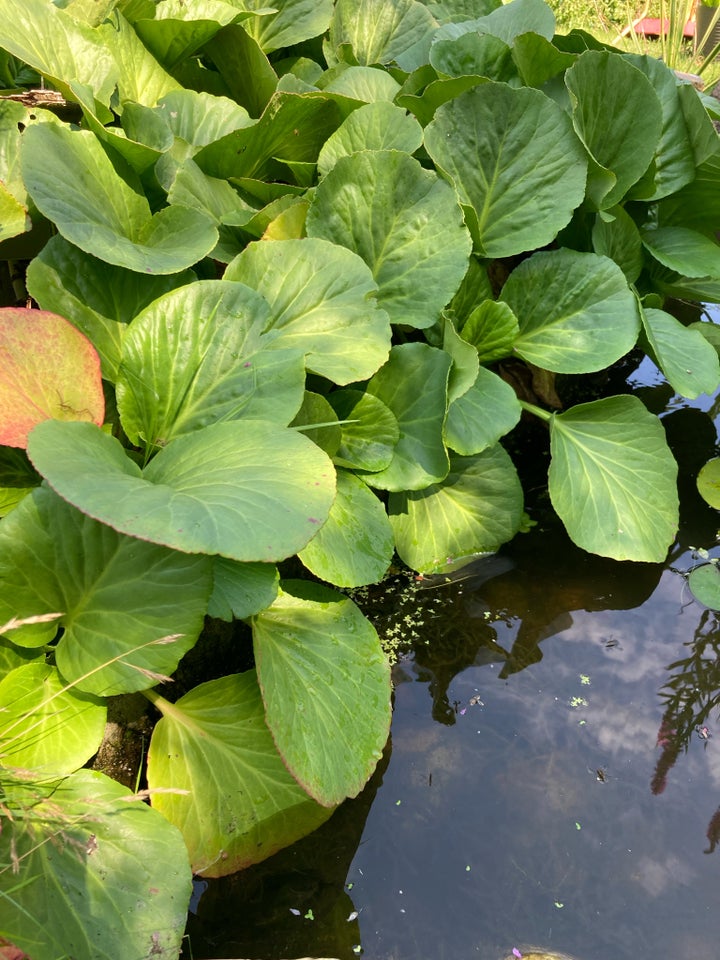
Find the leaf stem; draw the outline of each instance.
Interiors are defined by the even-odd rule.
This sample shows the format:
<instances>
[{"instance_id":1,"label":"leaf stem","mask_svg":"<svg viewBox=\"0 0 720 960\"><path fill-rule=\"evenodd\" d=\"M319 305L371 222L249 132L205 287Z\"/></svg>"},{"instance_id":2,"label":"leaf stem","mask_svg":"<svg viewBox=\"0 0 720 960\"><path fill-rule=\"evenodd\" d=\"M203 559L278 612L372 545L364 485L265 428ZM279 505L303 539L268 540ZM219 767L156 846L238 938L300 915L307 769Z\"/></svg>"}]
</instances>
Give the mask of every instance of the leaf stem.
<instances>
[{"instance_id":1,"label":"leaf stem","mask_svg":"<svg viewBox=\"0 0 720 960\"><path fill-rule=\"evenodd\" d=\"M521 407L526 411L538 417L546 422L550 422L554 414L526 401L519 400Z\"/></svg>"}]
</instances>

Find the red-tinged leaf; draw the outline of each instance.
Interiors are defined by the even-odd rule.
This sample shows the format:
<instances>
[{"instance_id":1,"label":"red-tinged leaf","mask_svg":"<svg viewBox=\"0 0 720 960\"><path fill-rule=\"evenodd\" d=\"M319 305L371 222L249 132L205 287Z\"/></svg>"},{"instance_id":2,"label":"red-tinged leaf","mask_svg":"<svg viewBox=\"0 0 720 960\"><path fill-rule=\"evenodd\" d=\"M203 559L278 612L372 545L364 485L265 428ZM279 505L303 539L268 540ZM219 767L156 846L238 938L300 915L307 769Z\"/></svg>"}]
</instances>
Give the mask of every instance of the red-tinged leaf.
<instances>
[{"instance_id":1,"label":"red-tinged leaf","mask_svg":"<svg viewBox=\"0 0 720 960\"><path fill-rule=\"evenodd\" d=\"M2 308L0 312L0 444L25 448L29 432L39 423L49 419L90 421L102 426L104 414L104 404L99 357L90 340L61 316L45 311L22 308Z\"/></svg>"}]
</instances>

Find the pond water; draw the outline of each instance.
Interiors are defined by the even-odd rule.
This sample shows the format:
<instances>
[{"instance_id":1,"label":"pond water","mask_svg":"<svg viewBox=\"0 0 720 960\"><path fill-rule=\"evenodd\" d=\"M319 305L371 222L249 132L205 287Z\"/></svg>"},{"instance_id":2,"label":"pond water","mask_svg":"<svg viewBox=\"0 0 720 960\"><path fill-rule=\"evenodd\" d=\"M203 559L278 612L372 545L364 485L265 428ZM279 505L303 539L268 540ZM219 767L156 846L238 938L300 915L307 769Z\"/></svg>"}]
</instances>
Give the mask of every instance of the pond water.
<instances>
[{"instance_id":1,"label":"pond water","mask_svg":"<svg viewBox=\"0 0 720 960\"><path fill-rule=\"evenodd\" d=\"M410 581L390 618L419 634L412 650L396 664L392 736L380 767L360 798L346 804L315 834L265 863L223 881L197 881L184 957L211 958L365 957L369 960L500 960L533 947L565 953L579 960L692 960L719 955L720 929L720 724L715 702L720 695L720 621L691 597L683 575L699 561L694 547L719 555L716 538L720 515L702 504L693 487L698 467L716 453L715 411L709 398L691 405L672 397L647 366L633 380L651 410L667 410L662 418L681 469L682 522L666 565L619 563L592 557L575 548L544 510L542 491L530 511L539 524L451 584ZM378 600L379 628L388 627Z\"/></svg>"}]
</instances>

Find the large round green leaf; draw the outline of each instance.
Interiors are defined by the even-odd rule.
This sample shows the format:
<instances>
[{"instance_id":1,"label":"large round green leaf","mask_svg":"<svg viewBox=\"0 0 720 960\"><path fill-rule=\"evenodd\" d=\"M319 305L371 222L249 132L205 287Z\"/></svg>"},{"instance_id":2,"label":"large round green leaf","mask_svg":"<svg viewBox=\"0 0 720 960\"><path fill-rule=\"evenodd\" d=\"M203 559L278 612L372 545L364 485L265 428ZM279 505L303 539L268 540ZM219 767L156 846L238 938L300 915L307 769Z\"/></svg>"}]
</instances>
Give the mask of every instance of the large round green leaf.
<instances>
[{"instance_id":1,"label":"large round green leaf","mask_svg":"<svg viewBox=\"0 0 720 960\"><path fill-rule=\"evenodd\" d=\"M152 216L146 197L135 192L116 172L111 161L94 134L54 124L41 124L27 129L24 136L21 159L23 175L27 188L39 210L55 224L58 230L67 240L104 261L142 273L169 274L183 270L206 256L215 246L218 236L212 221L205 215L185 207L167 207Z\"/></svg>"},{"instance_id":2,"label":"large round green leaf","mask_svg":"<svg viewBox=\"0 0 720 960\"><path fill-rule=\"evenodd\" d=\"M674 317L664 311L645 307L641 313L646 336L656 362L675 391L683 396L693 399L704 393L712 395L720 383L720 365L717 351L697 329L689 329Z\"/></svg>"},{"instance_id":3,"label":"large round green leaf","mask_svg":"<svg viewBox=\"0 0 720 960\"><path fill-rule=\"evenodd\" d=\"M496 445L473 457L452 457L450 472L445 480L422 491L392 494L389 503L390 520L394 530L397 553L408 566L422 573L438 573L466 558L495 550L513 537L520 527L523 504L522 489L512 462L501 446Z\"/></svg>"},{"instance_id":4,"label":"large round green leaf","mask_svg":"<svg viewBox=\"0 0 720 960\"><path fill-rule=\"evenodd\" d=\"M708 504L716 510L720 510L720 458L715 457L705 463L698 473L696 483L699 493Z\"/></svg>"},{"instance_id":5,"label":"large round green leaf","mask_svg":"<svg viewBox=\"0 0 720 960\"><path fill-rule=\"evenodd\" d=\"M622 270L610 259L594 254L562 249L537 253L520 264L511 274L502 291L502 299L511 308L518 320L520 331L514 345L515 352L524 359L544 369L562 373L586 373L606 368L634 347L639 330L640 320L635 294L630 290Z\"/></svg>"},{"instance_id":6,"label":"large round green leaf","mask_svg":"<svg viewBox=\"0 0 720 960\"><path fill-rule=\"evenodd\" d=\"M183 654L193 646L201 629L211 587L211 565L207 557L189 556L120 534L79 512L44 486L35 490L0 524L0 622L4 623L14 616L26 617L49 613L62 613L60 621L27 625L6 633L15 643L35 647L52 640L59 624L65 629L56 647L56 662L65 680L76 682L79 689L104 695L148 688L157 683L157 675L172 673Z\"/></svg>"},{"instance_id":7,"label":"large round green leaf","mask_svg":"<svg viewBox=\"0 0 720 960\"><path fill-rule=\"evenodd\" d=\"M370 271L361 258L343 247L317 239L306 238L271 242L265 241L250 244L227 268L224 279L240 281L262 294L270 305L270 317L266 329L275 343L305 353L307 368L340 384L367 379L386 361L390 346L390 326L387 314L376 306L377 286Z\"/></svg>"},{"instance_id":8,"label":"large round green leaf","mask_svg":"<svg viewBox=\"0 0 720 960\"><path fill-rule=\"evenodd\" d=\"M297 596L283 591L273 605L252 619L254 648L267 721L282 759L300 784L320 803L329 807L359 793L377 764L388 736L390 720L390 668L374 629L351 600L327 588L299 583L291 586Z\"/></svg>"},{"instance_id":9,"label":"large round green leaf","mask_svg":"<svg viewBox=\"0 0 720 960\"><path fill-rule=\"evenodd\" d=\"M335 464L357 470L375 472L388 467L394 455L394 450L399 438L399 429L397 420L386 404L373 394L351 389L330 392L328 399L341 423L341 441L333 457Z\"/></svg>"},{"instance_id":10,"label":"large round green leaf","mask_svg":"<svg viewBox=\"0 0 720 960\"><path fill-rule=\"evenodd\" d=\"M677 465L667 445L661 423L636 397L617 396L576 406L551 418L551 463L549 471L549 491L554 508L564 523L572 540L583 549L619 560L662 562L677 531L678 518Z\"/></svg>"},{"instance_id":11,"label":"large round green leaf","mask_svg":"<svg viewBox=\"0 0 720 960\"><path fill-rule=\"evenodd\" d=\"M481 367L473 384L467 391L450 404L444 428L445 441L452 450L467 456L479 453L496 442L517 424L522 411L514 390L494 372Z\"/></svg>"},{"instance_id":12,"label":"large round green leaf","mask_svg":"<svg viewBox=\"0 0 720 960\"><path fill-rule=\"evenodd\" d=\"M369 103L352 112L338 129L330 136L321 149L318 159L318 172L324 177L340 158L364 150L400 150L412 155L421 145L423 138L422 128L416 119L394 104L386 101Z\"/></svg>"},{"instance_id":13,"label":"large round green leaf","mask_svg":"<svg viewBox=\"0 0 720 960\"><path fill-rule=\"evenodd\" d=\"M6 807L12 815L3 824L4 843L12 846L21 868L18 875L6 865L0 872L0 899L2 903L2 934L36 960L56 960L60 957L72 957L76 960L118 960L118 956L159 960L176 960L181 948L192 886L187 854L180 834L162 815L134 797L126 788L98 772L82 770L48 788L25 786Z\"/></svg>"},{"instance_id":14,"label":"large round green leaf","mask_svg":"<svg viewBox=\"0 0 720 960\"><path fill-rule=\"evenodd\" d=\"M408 56L413 47L427 43L428 47L436 23L425 5L415 0L337 0L330 28L330 43L334 50L347 43L360 64L390 63L396 60L403 69L413 70L418 64L406 64L402 55Z\"/></svg>"},{"instance_id":15,"label":"large round green leaf","mask_svg":"<svg viewBox=\"0 0 720 960\"><path fill-rule=\"evenodd\" d=\"M366 479L372 486L388 490L417 490L443 479L447 474L450 465L441 435L447 408L447 389L451 360L446 352L422 343L406 343L392 348L388 361L368 384L367 392L382 401L396 419L399 429L399 439L393 451L392 459L386 468L370 475Z\"/></svg>"},{"instance_id":16,"label":"large round green leaf","mask_svg":"<svg viewBox=\"0 0 720 960\"><path fill-rule=\"evenodd\" d=\"M55 667L45 663L30 663L12 670L0 683L0 766L32 771L35 779L46 780L69 774L83 765L96 753L104 735L107 710L104 701L69 689Z\"/></svg>"},{"instance_id":17,"label":"large round green leaf","mask_svg":"<svg viewBox=\"0 0 720 960\"><path fill-rule=\"evenodd\" d=\"M502 83L488 82L469 90L438 108L434 119L425 130L426 149L436 164L453 182L462 203L471 208L470 225L478 251L483 257L495 258L509 256L537 248L549 243L568 222L585 194L586 156L566 113L540 91L529 88L512 88Z\"/></svg>"},{"instance_id":18,"label":"large round green leaf","mask_svg":"<svg viewBox=\"0 0 720 960\"><path fill-rule=\"evenodd\" d=\"M317 577L341 587L352 587L379 582L387 571L393 556L394 546L392 529L383 505L374 493L354 474L341 470L337 474L337 494L328 519L311 541L298 555L303 564Z\"/></svg>"},{"instance_id":19,"label":"large round green leaf","mask_svg":"<svg viewBox=\"0 0 720 960\"><path fill-rule=\"evenodd\" d=\"M687 277L696 278L709 276L720 277L720 246L713 240L697 231L677 226L667 226L642 231L642 243L655 259L667 267Z\"/></svg>"},{"instance_id":20,"label":"large round green leaf","mask_svg":"<svg viewBox=\"0 0 720 960\"><path fill-rule=\"evenodd\" d=\"M253 615L271 604L277 595L279 587L279 577L277 568L274 564L260 563L242 563L216 556L213 560L213 589L208 606L208 616L230 621L234 618L243 619Z\"/></svg>"},{"instance_id":21,"label":"large round green leaf","mask_svg":"<svg viewBox=\"0 0 720 960\"><path fill-rule=\"evenodd\" d=\"M471 242L452 189L432 171L423 169L417 160L399 151L365 151L339 159L318 186L307 216L307 235L325 239L354 251L368 264L379 287L378 302L388 313L392 322L423 328L431 326L457 289L466 271Z\"/></svg>"},{"instance_id":22,"label":"large round green leaf","mask_svg":"<svg viewBox=\"0 0 720 960\"><path fill-rule=\"evenodd\" d=\"M588 194L598 209L606 209L618 203L647 170L659 143L663 122L661 105L650 81L640 70L615 52L587 50L565 74L565 83L572 99L574 127L595 162L590 168Z\"/></svg>"},{"instance_id":23,"label":"large round green leaf","mask_svg":"<svg viewBox=\"0 0 720 960\"><path fill-rule=\"evenodd\" d=\"M244 11L256 11L263 12L251 21L245 21L243 25L249 34L255 38L263 50L267 53L282 47L290 46L321 35L326 31L332 14L332 0L276 0L272 3L268 3L264 0L244 0L241 6Z\"/></svg>"},{"instance_id":24,"label":"large round green leaf","mask_svg":"<svg viewBox=\"0 0 720 960\"><path fill-rule=\"evenodd\" d=\"M264 421L236 421L212 425L170 442L143 471L129 458L118 441L87 424L47 421L33 430L28 448L32 462L59 494L87 514L127 534L191 553L219 554L240 561L271 561L283 559L303 548L327 517L335 494L335 471L329 459L314 443L295 431Z\"/></svg>"},{"instance_id":25,"label":"large round green leaf","mask_svg":"<svg viewBox=\"0 0 720 960\"><path fill-rule=\"evenodd\" d=\"M265 721L261 697L254 670L201 684L173 704L160 698L155 703L164 715L154 729L148 756L148 783L153 793L152 806L181 831L190 856L193 872L210 877L227 875L266 858L314 830L331 815L332 810L317 804L298 786L279 755ZM297 694L296 690L288 704L291 708Z\"/></svg>"},{"instance_id":26,"label":"large round green leaf","mask_svg":"<svg viewBox=\"0 0 720 960\"><path fill-rule=\"evenodd\" d=\"M720 610L720 574L716 563L708 563L695 567L690 573L688 579L688 585L691 592L698 601L713 610Z\"/></svg>"},{"instance_id":27,"label":"large round green leaf","mask_svg":"<svg viewBox=\"0 0 720 960\"><path fill-rule=\"evenodd\" d=\"M305 379L304 359L300 349L274 349L273 338L264 334L270 318L268 306L263 298L243 284L221 281L199 281L161 296L131 323L124 341L117 390L118 408L124 430L133 443L144 442L150 446L165 446L171 439L195 431L211 423L242 419L265 419L287 426L302 403Z\"/></svg>"}]
</instances>

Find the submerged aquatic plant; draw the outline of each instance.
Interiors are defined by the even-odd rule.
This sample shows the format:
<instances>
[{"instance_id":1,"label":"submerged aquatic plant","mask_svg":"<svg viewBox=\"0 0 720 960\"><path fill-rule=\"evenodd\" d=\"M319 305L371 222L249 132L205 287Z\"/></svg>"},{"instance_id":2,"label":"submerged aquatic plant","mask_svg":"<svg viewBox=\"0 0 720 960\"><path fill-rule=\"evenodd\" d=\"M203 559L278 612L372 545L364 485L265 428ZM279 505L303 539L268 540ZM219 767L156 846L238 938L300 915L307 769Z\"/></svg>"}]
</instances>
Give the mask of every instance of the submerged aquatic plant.
<instances>
[{"instance_id":1,"label":"submerged aquatic plant","mask_svg":"<svg viewBox=\"0 0 720 960\"><path fill-rule=\"evenodd\" d=\"M509 540L526 525L521 482L502 441L525 415L544 423L550 439L549 496L572 539L584 549L617 559L662 562L677 526L676 468L659 421L635 396L611 396L560 409L555 386L561 379L605 371L634 349L652 357L677 392L690 398L717 389L720 367L705 322L689 330L663 309L671 295L720 301L719 207L720 145L707 101L653 58L606 49L582 31L556 36L553 14L542 0L421 3L417 0L284 0L267 9L235 2L0 0L0 69L10 90L0 101L0 248L18 288L18 261L28 261L21 303L0 312L0 618L6 622L0 647L0 739L5 815L0 934L38 959L115 957L119 935L141 956L176 957L192 871L215 877L257 861L311 831L365 784L380 756L390 725L390 667L375 629L345 592L383 580L395 555L420 576L442 573ZM84 764L101 742L106 697L140 691L160 712L146 765L150 807ZM168 682L201 635L207 619L242 622L254 668L238 674L217 663L211 678L172 699ZM142 903L152 891L152 918L129 902Z\"/></svg>"}]
</instances>

